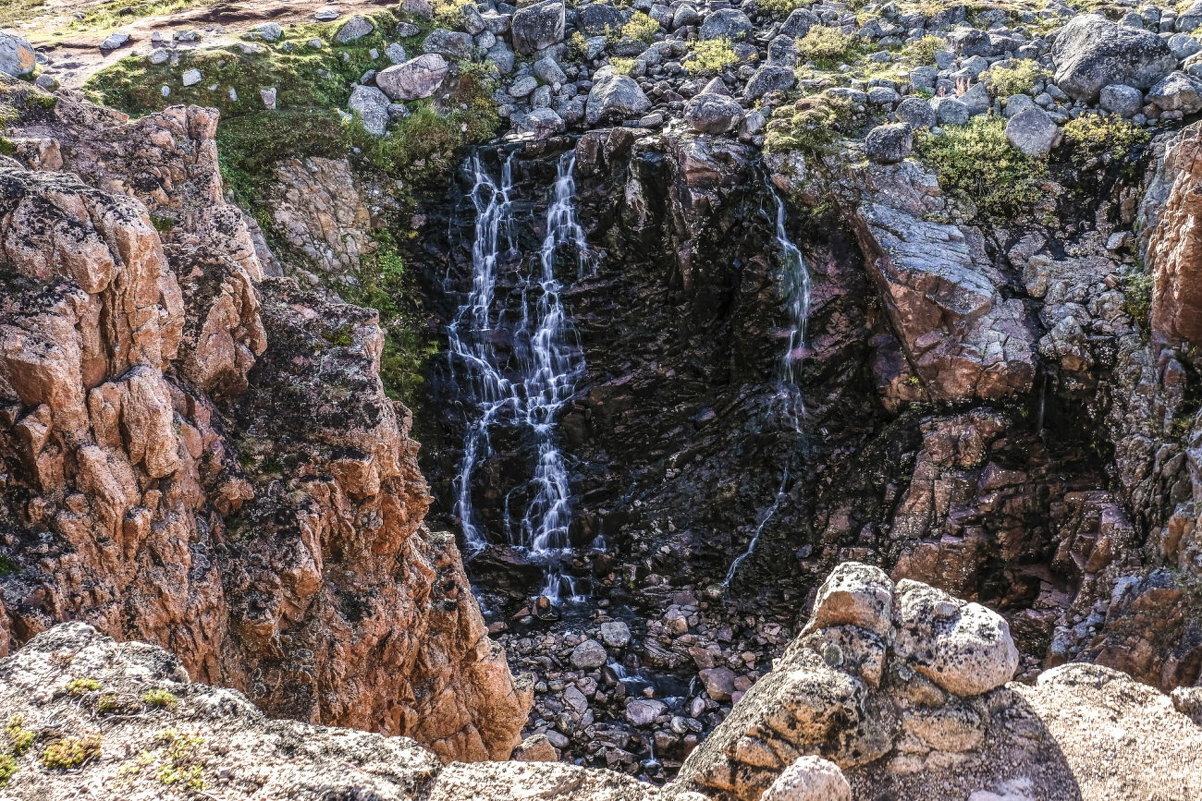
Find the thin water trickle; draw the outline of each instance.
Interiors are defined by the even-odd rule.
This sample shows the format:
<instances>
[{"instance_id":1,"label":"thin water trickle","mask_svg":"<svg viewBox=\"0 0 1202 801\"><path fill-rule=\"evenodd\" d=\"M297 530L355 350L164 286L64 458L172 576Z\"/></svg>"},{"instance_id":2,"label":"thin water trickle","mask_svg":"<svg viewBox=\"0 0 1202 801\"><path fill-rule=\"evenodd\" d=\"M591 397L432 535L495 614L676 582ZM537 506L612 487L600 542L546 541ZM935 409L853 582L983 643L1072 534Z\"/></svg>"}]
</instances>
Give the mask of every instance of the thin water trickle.
<instances>
[{"instance_id":1,"label":"thin water trickle","mask_svg":"<svg viewBox=\"0 0 1202 801\"><path fill-rule=\"evenodd\" d=\"M476 213L471 289L447 330L453 379L474 403L476 415L465 431L463 456L455 483L455 512L461 522L466 547L475 554L489 545L479 526L472 500L472 481L476 468L491 450L490 432L498 428L522 429L528 438L535 461L530 480L505 495L505 534L509 544L526 550L531 560L543 564L547 578L542 593L555 602L581 599L574 580L565 570L572 554L569 532L572 514L568 467L556 440L559 418L586 366L561 298L563 287L554 273L560 251L575 250L578 276L584 276L591 267L583 231L577 220L574 204L573 155L561 157L545 221L546 231L536 260L518 251L513 233L513 153L502 162L499 182L492 177L477 153L468 164L475 180L470 195ZM521 276L512 292L501 293L497 283L500 269L513 265ZM495 334L509 323L512 319L511 348L508 360L497 355ZM510 501L514 494L528 499L517 526L510 526Z\"/></svg>"},{"instance_id":2,"label":"thin water trickle","mask_svg":"<svg viewBox=\"0 0 1202 801\"><path fill-rule=\"evenodd\" d=\"M783 197L771 184L766 183L774 202L775 238L781 266L781 288L786 298L789 315L789 327L784 350L778 362L776 373L777 405L781 419L794 432L800 434L806 410L800 379L801 365L807 354L807 331L811 307L811 276L805 256L788 235L786 207ZM790 471L786 465L773 502L758 522L747 547L731 564L722 583L722 588L729 589L740 567L752 555L767 524L777 513L786 495Z\"/></svg>"}]
</instances>

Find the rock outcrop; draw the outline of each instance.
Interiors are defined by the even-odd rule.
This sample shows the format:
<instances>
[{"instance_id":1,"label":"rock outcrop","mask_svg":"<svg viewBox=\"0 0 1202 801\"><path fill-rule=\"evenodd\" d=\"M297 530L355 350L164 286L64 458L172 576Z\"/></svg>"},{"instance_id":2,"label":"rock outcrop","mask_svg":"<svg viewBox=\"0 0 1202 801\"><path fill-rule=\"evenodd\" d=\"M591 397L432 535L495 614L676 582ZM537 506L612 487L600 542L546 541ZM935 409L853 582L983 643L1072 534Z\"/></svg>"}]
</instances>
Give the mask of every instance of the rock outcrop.
<instances>
[{"instance_id":1,"label":"rock outcrop","mask_svg":"<svg viewBox=\"0 0 1202 801\"><path fill-rule=\"evenodd\" d=\"M1154 332L1168 344L1188 343L1195 346L1202 344L1202 238L1198 233L1202 221L1202 205L1199 201L1198 188L1202 178L1202 162L1199 158L1202 141L1202 128L1195 124L1179 134L1166 147L1163 164L1168 194L1148 239L1146 261L1154 276L1151 323Z\"/></svg>"},{"instance_id":2,"label":"rock outcrop","mask_svg":"<svg viewBox=\"0 0 1202 801\"><path fill-rule=\"evenodd\" d=\"M406 739L267 718L238 692L192 683L179 660L159 648L135 642L118 643L82 623L62 624L42 633L0 664L0 785L13 801L64 801L85 792L100 797L250 799L265 801L369 797L389 801L553 801L869 801L885 794L900 801L925 801L930 798L1107 801L1136 792L1169 801L1188 801L1202 791L1202 778L1194 768L1202 730L1186 713L1197 706L1183 693L1170 698L1105 667L1072 664L1045 673L1035 685L1003 684L1017 662L1005 623L994 613L915 582L894 583L878 568L848 562L832 574L819 592L810 623L777 664L736 706L733 713L689 759L678 781L660 789L610 771L532 761L441 765L435 755Z\"/></svg>"},{"instance_id":3,"label":"rock outcrop","mask_svg":"<svg viewBox=\"0 0 1202 801\"><path fill-rule=\"evenodd\" d=\"M415 736L445 759L505 758L517 742L530 700L508 672L503 651L489 641L452 538L422 527L429 498L404 408L385 398L378 375L383 340L376 313L301 291L289 280L264 278L264 251L240 211L224 202L213 139L215 112L179 106L135 121L64 94L48 113L42 101L9 129L19 159L0 163L0 343L0 445L4 492L0 508L0 652L7 652L61 620L81 620L118 639L144 639L171 648L196 678L243 690L264 709L295 718Z\"/></svg>"}]
</instances>

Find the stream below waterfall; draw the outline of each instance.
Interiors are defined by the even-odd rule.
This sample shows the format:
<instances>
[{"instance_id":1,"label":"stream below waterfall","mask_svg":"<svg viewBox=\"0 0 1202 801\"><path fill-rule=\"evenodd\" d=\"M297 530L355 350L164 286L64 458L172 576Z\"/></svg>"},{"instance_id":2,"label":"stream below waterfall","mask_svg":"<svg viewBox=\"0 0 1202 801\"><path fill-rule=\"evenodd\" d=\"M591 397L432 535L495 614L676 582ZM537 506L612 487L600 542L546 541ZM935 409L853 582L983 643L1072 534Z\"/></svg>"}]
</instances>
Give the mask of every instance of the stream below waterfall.
<instances>
[{"instance_id":1,"label":"stream below waterfall","mask_svg":"<svg viewBox=\"0 0 1202 801\"><path fill-rule=\"evenodd\" d=\"M556 273L571 255L576 279L584 277L592 268L587 246L575 212L574 156L571 151L560 156L545 214L543 238L537 252L524 252L515 231L514 152L503 155L495 177L477 151L467 165L474 182L469 195L475 211L471 285L447 330L452 376L473 414L465 430L462 456L455 482L455 514L459 520L468 554L479 553L492 543L477 519L472 485L478 466L490 453L493 435L500 429L523 437L533 457L528 474L507 476L511 485L504 497L503 537L544 570L544 583L540 593L553 604L584 599L567 567L573 553L569 532L573 516L568 466L558 440L558 424L563 407L572 397L585 365L578 339L562 301L564 287Z\"/></svg>"}]
</instances>

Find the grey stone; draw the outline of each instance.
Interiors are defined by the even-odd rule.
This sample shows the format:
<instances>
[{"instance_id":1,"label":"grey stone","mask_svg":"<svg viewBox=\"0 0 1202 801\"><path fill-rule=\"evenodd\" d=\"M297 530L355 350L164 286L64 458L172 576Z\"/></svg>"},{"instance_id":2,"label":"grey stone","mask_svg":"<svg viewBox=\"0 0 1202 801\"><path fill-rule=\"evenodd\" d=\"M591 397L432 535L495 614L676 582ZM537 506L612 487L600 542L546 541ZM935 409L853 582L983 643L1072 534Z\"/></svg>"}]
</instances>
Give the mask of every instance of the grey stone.
<instances>
[{"instance_id":1,"label":"grey stone","mask_svg":"<svg viewBox=\"0 0 1202 801\"><path fill-rule=\"evenodd\" d=\"M1005 99L1003 114L1006 118L1012 117L1030 108L1036 107L1034 99L1025 94L1013 95Z\"/></svg>"},{"instance_id":2,"label":"grey stone","mask_svg":"<svg viewBox=\"0 0 1202 801\"><path fill-rule=\"evenodd\" d=\"M786 90L794 85L796 78L794 70L785 67L765 66L759 69L748 82L744 94L745 98L752 100L757 99L773 91Z\"/></svg>"},{"instance_id":3,"label":"grey stone","mask_svg":"<svg viewBox=\"0 0 1202 801\"><path fill-rule=\"evenodd\" d=\"M1093 14L1079 16L1070 21L1058 34L1052 48L1052 57L1056 68L1054 81L1059 88L1077 100L1094 102L1103 86L1119 83L1142 89L1150 88L1176 67L1177 61L1166 42L1158 36L1149 32L1119 25Z\"/></svg>"},{"instance_id":4,"label":"grey stone","mask_svg":"<svg viewBox=\"0 0 1202 801\"><path fill-rule=\"evenodd\" d=\"M606 664L608 657L605 647L595 640L589 639L576 646L570 653L570 663L579 670L591 670L599 668Z\"/></svg>"},{"instance_id":5,"label":"grey stone","mask_svg":"<svg viewBox=\"0 0 1202 801\"><path fill-rule=\"evenodd\" d=\"M602 641L608 646L614 648L622 648L629 644L631 637L631 633L627 623L620 621L608 621L600 624L600 633Z\"/></svg>"},{"instance_id":6,"label":"grey stone","mask_svg":"<svg viewBox=\"0 0 1202 801\"><path fill-rule=\"evenodd\" d=\"M563 41L565 25L565 4L559 0L542 0L542 1L518 10L514 13L511 24L512 44L517 53L525 55L533 54L540 50Z\"/></svg>"},{"instance_id":7,"label":"grey stone","mask_svg":"<svg viewBox=\"0 0 1202 801\"><path fill-rule=\"evenodd\" d=\"M59 80L48 73L42 73L34 80L35 85L44 90L51 92L57 91L61 86Z\"/></svg>"},{"instance_id":8,"label":"grey stone","mask_svg":"<svg viewBox=\"0 0 1202 801\"><path fill-rule=\"evenodd\" d=\"M274 86L270 88L266 88L259 90L260 98L265 108L269 110L274 110L277 106L277 90Z\"/></svg>"},{"instance_id":9,"label":"grey stone","mask_svg":"<svg viewBox=\"0 0 1202 801\"><path fill-rule=\"evenodd\" d=\"M596 74L594 83L589 92L586 107L586 120L589 125L595 125L603 120L628 118L645 113L652 105L636 81L627 76L617 74L608 69L603 69Z\"/></svg>"},{"instance_id":10,"label":"grey stone","mask_svg":"<svg viewBox=\"0 0 1202 801\"><path fill-rule=\"evenodd\" d=\"M913 148L912 127L906 123L878 125L870 131L865 141L865 152L868 158L876 163L887 164L899 162L909 156Z\"/></svg>"},{"instance_id":11,"label":"grey stone","mask_svg":"<svg viewBox=\"0 0 1202 801\"><path fill-rule=\"evenodd\" d=\"M895 110L894 114L899 121L908 123L914 128L933 128L937 123L936 115L928 100L918 97L908 97Z\"/></svg>"},{"instance_id":12,"label":"grey stone","mask_svg":"<svg viewBox=\"0 0 1202 801\"><path fill-rule=\"evenodd\" d=\"M422 49L425 54L437 54L454 60L467 60L471 58L474 52L474 46L470 34L442 29L435 29L423 40Z\"/></svg>"},{"instance_id":13,"label":"grey stone","mask_svg":"<svg viewBox=\"0 0 1202 801\"><path fill-rule=\"evenodd\" d=\"M1046 156L1061 138L1060 129L1044 109L1033 106L1011 117L1005 128L1005 136L1017 148L1028 155L1037 156Z\"/></svg>"},{"instance_id":14,"label":"grey stone","mask_svg":"<svg viewBox=\"0 0 1202 801\"><path fill-rule=\"evenodd\" d=\"M374 87L359 85L354 88L348 101L348 108L357 114L362 122L364 128L368 133L378 136L384 136L389 120L388 108L390 104L390 99L383 91Z\"/></svg>"},{"instance_id":15,"label":"grey stone","mask_svg":"<svg viewBox=\"0 0 1202 801\"><path fill-rule=\"evenodd\" d=\"M713 11L706 16L700 28L699 35L700 39L707 40L726 38L734 41L744 38L754 27L747 15L738 9L726 8Z\"/></svg>"},{"instance_id":16,"label":"grey stone","mask_svg":"<svg viewBox=\"0 0 1202 801\"><path fill-rule=\"evenodd\" d=\"M1168 39L1168 44L1175 57L1180 61L1202 50L1202 45L1195 37L1185 34L1178 34L1174 35Z\"/></svg>"},{"instance_id":17,"label":"grey stone","mask_svg":"<svg viewBox=\"0 0 1202 801\"><path fill-rule=\"evenodd\" d=\"M583 35L587 36L602 35L618 31L626 22L629 16L627 12L607 2L593 2L578 9L578 25Z\"/></svg>"},{"instance_id":18,"label":"grey stone","mask_svg":"<svg viewBox=\"0 0 1202 801\"><path fill-rule=\"evenodd\" d=\"M182 84L185 88L199 84L203 79L201 72L197 69L193 68L186 71L182 74L181 79Z\"/></svg>"},{"instance_id":19,"label":"grey stone","mask_svg":"<svg viewBox=\"0 0 1202 801\"><path fill-rule=\"evenodd\" d=\"M283 35L283 29L278 23L270 22L257 26L252 29L252 33L259 38L265 41L273 42L279 40Z\"/></svg>"},{"instance_id":20,"label":"grey stone","mask_svg":"<svg viewBox=\"0 0 1202 801\"><path fill-rule=\"evenodd\" d=\"M703 17L693 5L685 3L676 7L673 14L671 25L671 29L675 30L686 27L699 25L703 22Z\"/></svg>"},{"instance_id":21,"label":"grey stone","mask_svg":"<svg viewBox=\"0 0 1202 801\"><path fill-rule=\"evenodd\" d=\"M1185 114L1192 114L1202 110L1202 79L1193 76L1181 71L1175 71L1159 82L1148 91L1146 98L1147 102L1155 106L1163 112L1179 111Z\"/></svg>"},{"instance_id":22,"label":"grey stone","mask_svg":"<svg viewBox=\"0 0 1202 801\"><path fill-rule=\"evenodd\" d=\"M889 107L890 109L901 100L900 96L896 90L890 87L880 86L876 86L868 89L867 94L869 103L876 105Z\"/></svg>"},{"instance_id":23,"label":"grey stone","mask_svg":"<svg viewBox=\"0 0 1202 801\"><path fill-rule=\"evenodd\" d=\"M131 41L131 37L128 33L118 32L109 35L101 42L99 46L101 50L114 50L124 46Z\"/></svg>"},{"instance_id":24,"label":"grey stone","mask_svg":"<svg viewBox=\"0 0 1202 801\"><path fill-rule=\"evenodd\" d=\"M524 98L530 95L538 86L537 80L532 76L527 75L519 77L515 80L508 90L509 95L515 98Z\"/></svg>"},{"instance_id":25,"label":"grey stone","mask_svg":"<svg viewBox=\"0 0 1202 801\"><path fill-rule=\"evenodd\" d=\"M966 125L972 115L968 106L955 97L945 97L932 98L931 105L935 113L939 125Z\"/></svg>"},{"instance_id":26,"label":"grey stone","mask_svg":"<svg viewBox=\"0 0 1202 801\"><path fill-rule=\"evenodd\" d=\"M396 26L395 35L401 39L414 37L421 33L421 28L412 23L406 22L401 22Z\"/></svg>"},{"instance_id":27,"label":"grey stone","mask_svg":"<svg viewBox=\"0 0 1202 801\"><path fill-rule=\"evenodd\" d=\"M737 126L742 119L743 107L731 97L720 94L704 93L698 95L685 105L685 121L697 132L711 134L723 134Z\"/></svg>"},{"instance_id":28,"label":"grey stone","mask_svg":"<svg viewBox=\"0 0 1202 801\"><path fill-rule=\"evenodd\" d=\"M374 23L366 17L361 15L354 15L340 26L334 37L335 43L344 44L356 41L372 33L375 29Z\"/></svg>"},{"instance_id":29,"label":"grey stone","mask_svg":"<svg viewBox=\"0 0 1202 801\"><path fill-rule=\"evenodd\" d=\"M499 13L493 10L487 10L480 15L487 30L497 36L509 31L512 19L512 15Z\"/></svg>"},{"instance_id":30,"label":"grey stone","mask_svg":"<svg viewBox=\"0 0 1202 801\"><path fill-rule=\"evenodd\" d=\"M460 6L464 30L470 35L474 36L483 32L487 29L487 25L475 3L470 2Z\"/></svg>"},{"instance_id":31,"label":"grey stone","mask_svg":"<svg viewBox=\"0 0 1202 801\"><path fill-rule=\"evenodd\" d=\"M325 9L321 9L314 13L314 19L320 22L326 22L336 20L340 16L340 12L338 10L331 8L327 8Z\"/></svg>"},{"instance_id":32,"label":"grey stone","mask_svg":"<svg viewBox=\"0 0 1202 801\"><path fill-rule=\"evenodd\" d=\"M560 65L552 58L549 56L538 60L534 63L533 68L534 74L543 82L550 85L561 84L567 81L567 77Z\"/></svg>"},{"instance_id":33,"label":"grey stone","mask_svg":"<svg viewBox=\"0 0 1202 801\"><path fill-rule=\"evenodd\" d=\"M536 139L541 139L561 133L566 129L564 120L551 108L542 107L533 109L530 113L515 118L514 125L519 132L532 135Z\"/></svg>"},{"instance_id":34,"label":"grey stone","mask_svg":"<svg viewBox=\"0 0 1202 801\"><path fill-rule=\"evenodd\" d=\"M156 48L149 53L147 57L148 62L153 65L161 65L170 60L170 52L164 48Z\"/></svg>"},{"instance_id":35,"label":"grey stone","mask_svg":"<svg viewBox=\"0 0 1202 801\"><path fill-rule=\"evenodd\" d=\"M1143 105L1143 93L1134 87L1121 84L1111 84L1102 88L1099 97L1099 104L1102 109L1125 118L1130 118L1141 112Z\"/></svg>"},{"instance_id":36,"label":"grey stone","mask_svg":"<svg viewBox=\"0 0 1202 801\"><path fill-rule=\"evenodd\" d=\"M668 708L663 702L647 699L632 699L627 702L625 717L631 724L641 727L649 726L655 722L657 717L666 713Z\"/></svg>"},{"instance_id":37,"label":"grey stone","mask_svg":"<svg viewBox=\"0 0 1202 801\"><path fill-rule=\"evenodd\" d=\"M514 52L503 42L498 41L486 54L488 61L495 65L500 74L509 74L514 69L516 58Z\"/></svg>"},{"instance_id":38,"label":"grey stone","mask_svg":"<svg viewBox=\"0 0 1202 801\"><path fill-rule=\"evenodd\" d=\"M780 34L796 38L802 38L809 32L810 28L820 24L820 19L815 13L807 9L798 8L792 11L780 28Z\"/></svg>"},{"instance_id":39,"label":"grey stone","mask_svg":"<svg viewBox=\"0 0 1202 801\"><path fill-rule=\"evenodd\" d=\"M391 64L395 65L403 63L409 59L404 47L400 44L395 42L389 44L385 49L384 54Z\"/></svg>"},{"instance_id":40,"label":"grey stone","mask_svg":"<svg viewBox=\"0 0 1202 801\"><path fill-rule=\"evenodd\" d=\"M376 77L376 85L393 100L407 101L429 97L435 93L449 73L450 67L446 60L439 54L424 54L402 64L389 67L381 71Z\"/></svg>"}]
</instances>

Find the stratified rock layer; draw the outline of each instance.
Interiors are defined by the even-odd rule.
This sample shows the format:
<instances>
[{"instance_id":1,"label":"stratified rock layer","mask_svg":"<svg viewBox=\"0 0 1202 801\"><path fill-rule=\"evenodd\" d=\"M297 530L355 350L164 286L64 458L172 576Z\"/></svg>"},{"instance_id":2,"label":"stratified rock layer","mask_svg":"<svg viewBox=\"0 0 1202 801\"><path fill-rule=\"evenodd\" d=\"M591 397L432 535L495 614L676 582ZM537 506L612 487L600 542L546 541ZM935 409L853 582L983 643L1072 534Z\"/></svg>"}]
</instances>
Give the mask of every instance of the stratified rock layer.
<instances>
[{"instance_id":1,"label":"stratified rock layer","mask_svg":"<svg viewBox=\"0 0 1202 801\"><path fill-rule=\"evenodd\" d=\"M32 117L14 131L17 153L33 171L7 158L0 165L0 448L3 500L0 504L0 654L64 619L80 619L119 639L142 639L170 647L197 679L245 690L264 709L296 718L414 736L444 758L507 758L527 714L529 694L516 688L500 649L489 640L452 539L421 527L429 497L408 432L408 411L384 397L378 374L383 339L375 313L302 292L288 279L264 279L264 256L241 212L224 202L213 140L215 112L178 106L135 122L65 95L51 114Z\"/></svg>"}]
</instances>

